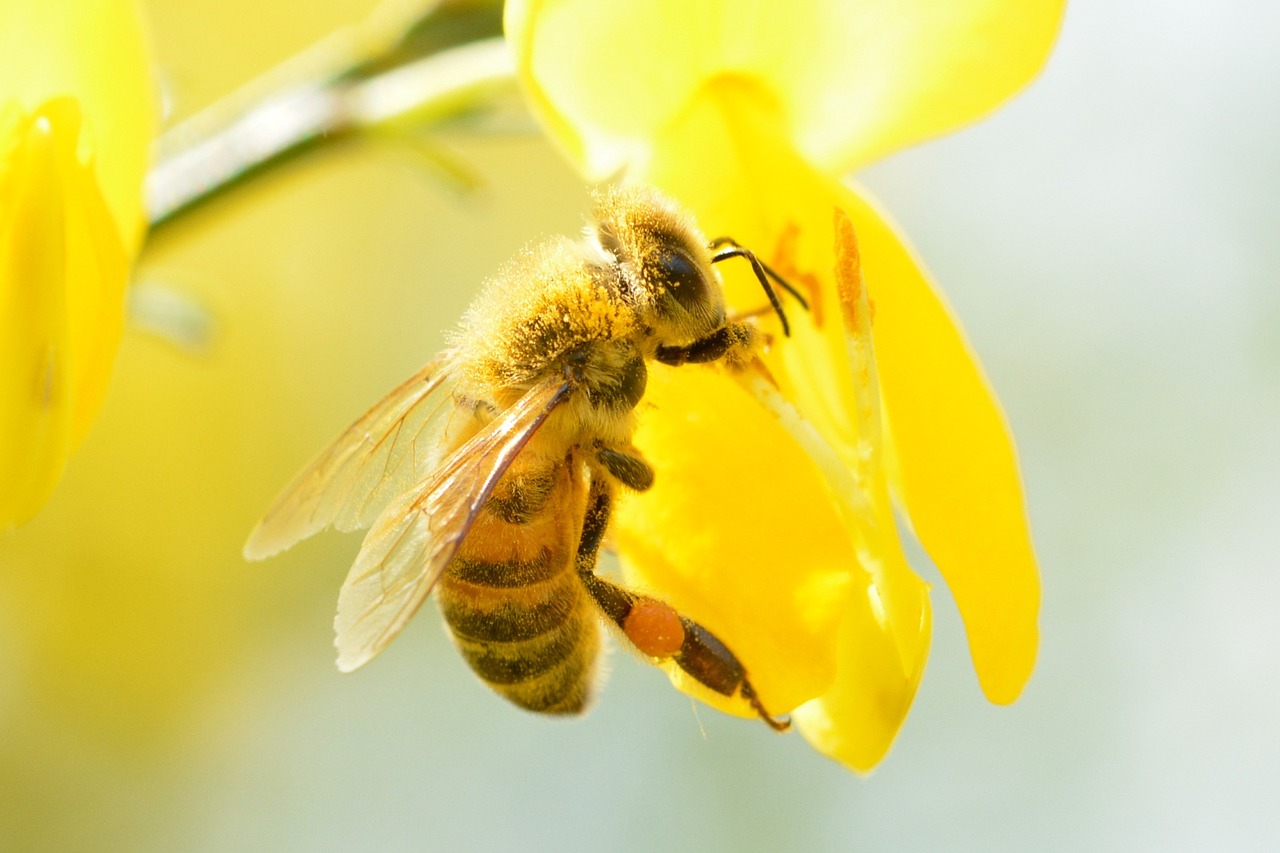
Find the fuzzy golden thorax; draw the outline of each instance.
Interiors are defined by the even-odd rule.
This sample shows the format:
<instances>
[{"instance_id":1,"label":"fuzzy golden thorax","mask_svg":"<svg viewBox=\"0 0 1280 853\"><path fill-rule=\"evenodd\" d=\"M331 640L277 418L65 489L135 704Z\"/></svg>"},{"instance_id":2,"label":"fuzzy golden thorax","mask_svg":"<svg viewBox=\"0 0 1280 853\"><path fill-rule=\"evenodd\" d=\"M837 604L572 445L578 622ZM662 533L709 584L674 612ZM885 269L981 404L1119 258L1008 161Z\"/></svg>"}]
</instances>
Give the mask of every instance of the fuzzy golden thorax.
<instances>
[{"instance_id":1,"label":"fuzzy golden thorax","mask_svg":"<svg viewBox=\"0 0 1280 853\"><path fill-rule=\"evenodd\" d=\"M641 327L635 310L618 290L617 272L601 264L582 244L559 238L526 251L489 284L468 311L452 341L471 384L481 388L523 389L549 373L572 367L578 375L589 380L602 371L612 371L624 357L613 351L619 347L630 350Z\"/></svg>"}]
</instances>

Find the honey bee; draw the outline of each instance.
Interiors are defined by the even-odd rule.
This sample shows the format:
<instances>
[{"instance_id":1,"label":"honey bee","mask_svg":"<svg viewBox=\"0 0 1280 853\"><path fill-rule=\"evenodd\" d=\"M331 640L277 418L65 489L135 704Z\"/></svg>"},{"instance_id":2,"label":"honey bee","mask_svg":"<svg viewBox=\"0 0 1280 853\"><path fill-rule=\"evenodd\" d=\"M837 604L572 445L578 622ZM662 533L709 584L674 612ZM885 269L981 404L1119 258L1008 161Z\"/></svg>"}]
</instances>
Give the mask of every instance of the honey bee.
<instances>
[{"instance_id":1,"label":"honey bee","mask_svg":"<svg viewBox=\"0 0 1280 853\"><path fill-rule=\"evenodd\" d=\"M730 238L707 242L688 214L652 188L619 188L595 196L593 224L582 240L555 239L523 254L481 293L442 353L353 424L287 487L251 534L243 552L248 559L264 559L331 525L341 530L370 528L340 593L335 626L339 669L350 672L368 662L396 637L434 589L452 639L471 668L491 688L520 707L545 714L580 714L590 701L600 659L601 617L613 623L638 651L655 661L670 660L695 680L724 696L742 698L775 730L790 726L765 710L740 660L711 632L658 599L635 592L595 574L597 558L618 490L646 491L654 482L654 470L632 443L638 406L645 392L648 360L670 365L716 361L739 369L753 363L766 340L752 323L727 317L722 286L713 264L738 256L749 261L786 333L787 320L770 278L805 303L779 276Z\"/></svg>"}]
</instances>

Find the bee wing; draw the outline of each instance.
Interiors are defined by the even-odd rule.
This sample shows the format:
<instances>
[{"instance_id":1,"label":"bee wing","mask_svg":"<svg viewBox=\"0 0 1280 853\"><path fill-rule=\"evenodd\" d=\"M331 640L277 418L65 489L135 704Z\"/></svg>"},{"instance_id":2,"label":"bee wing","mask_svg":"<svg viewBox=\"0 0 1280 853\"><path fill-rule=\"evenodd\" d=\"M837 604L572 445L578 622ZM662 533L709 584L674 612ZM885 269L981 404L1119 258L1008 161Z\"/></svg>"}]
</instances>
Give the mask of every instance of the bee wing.
<instances>
[{"instance_id":1,"label":"bee wing","mask_svg":"<svg viewBox=\"0 0 1280 853\"><path fill-rule=\"evenodd\" d=\"M571 383L557 377L531 389L517 402L450 455L412 489L389 505L372 525L341 591L335 623L339 670L346 672L360 667L385 647L414 615L455 554L500 478L553 410L569 396Z\"/></svg>"},{"instance_id":2,"label":"bee wing","mask_svg":"<svg viewBox=\"0 0 1280 853\"><path fill-rule=\"evenodd\" d=\"M367 527L389 501L419 480L429 464L434 432L448 419L440 417L452 410L452 390L455 384L452 354L447 350L384 398L346 430L286 487L250 535L242 553L249 559L264 559L333 524L341 531Z\"/></svg>"}]
</instances>

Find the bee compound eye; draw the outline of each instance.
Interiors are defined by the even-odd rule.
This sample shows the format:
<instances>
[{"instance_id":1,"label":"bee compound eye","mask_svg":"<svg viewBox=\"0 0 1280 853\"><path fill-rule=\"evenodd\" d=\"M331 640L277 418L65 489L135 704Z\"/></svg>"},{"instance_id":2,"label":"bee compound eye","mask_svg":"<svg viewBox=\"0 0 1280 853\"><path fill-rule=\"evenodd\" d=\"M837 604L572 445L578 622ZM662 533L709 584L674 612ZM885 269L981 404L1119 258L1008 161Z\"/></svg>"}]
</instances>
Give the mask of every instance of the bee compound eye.
<instances>
[{"instance_id":1,"label":"bee compound eye","mask_svg":"<svg viewBox=\"0 0 1280 853\"><path fill-rule=\"evenodd\" d=\"M706 301L708 289L707 279L702 270L684 251L674 248L663 248L657 255L655 261L658 274L666 284L669 292L686 309L693 310Z\"/></svg>"}]
</instances>

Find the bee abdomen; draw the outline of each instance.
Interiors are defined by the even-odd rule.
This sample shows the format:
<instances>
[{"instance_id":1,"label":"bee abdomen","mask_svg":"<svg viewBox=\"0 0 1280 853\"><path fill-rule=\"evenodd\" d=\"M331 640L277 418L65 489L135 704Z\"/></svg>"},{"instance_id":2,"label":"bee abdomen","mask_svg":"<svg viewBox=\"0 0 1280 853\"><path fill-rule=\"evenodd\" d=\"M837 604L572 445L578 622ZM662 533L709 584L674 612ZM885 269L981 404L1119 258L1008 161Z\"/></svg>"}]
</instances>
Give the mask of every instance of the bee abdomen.
<instances>
[{"instance_id":1,"label":"bee abdomen","mask_svg":"<svg viewBox=\"0 0 1280 853\"><path fill-rule=\"evenodd\" d=\"M505 588L526 587L551 580L555 575L563 572L563 566L556 564L550 551L544 548L539 555L529 560L517 560L491 561L457 556L449 567L450 574L454 579L487 588Z\"/></svg>"},{"instance_id":2,"label":"bee abdomen","mask_svg":"<svg viewBox=\"0 0 1280 853\"><path fill-rule=\"evenodd\" d=\"M440 584L439 601L455 642L474 672L492 688L523 708L544 713L577 713L584 709L588 700L599 639L597 621L584 599L585 591L573 572L560 565L558 575L526 585L512 584L503 564L483 564L474 560L458 559Z\"/></svg>"},{"instance_id":3,"label":"bee abdomen","mask_svg":"<svg viewBox=\"0 0 1280 853\"><path fill-rule=\"evenodd\" d=\"M555 668L560 663L571 657L580 638L582 625L575 620L569 620L558 628L530 640L508 642L475 640L455 633L454 637L457 645L473 670L490 685L513 685L532 680Z\"/></svg>"},{"instance_id":4,"label":"bee abdomen","mask_svg":"<svg viewBox=\"0 0 1280 853\"><path fill-rule=\"evenodd\" d=\"M485 506L485 511L492 514L505 523L517 525L529 523L542 514L557 484L557 472L553 467L542 471L524 472L511 472L503 479Z\"/></svg>"}]
</instances>

